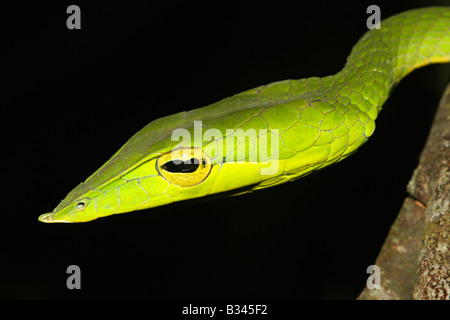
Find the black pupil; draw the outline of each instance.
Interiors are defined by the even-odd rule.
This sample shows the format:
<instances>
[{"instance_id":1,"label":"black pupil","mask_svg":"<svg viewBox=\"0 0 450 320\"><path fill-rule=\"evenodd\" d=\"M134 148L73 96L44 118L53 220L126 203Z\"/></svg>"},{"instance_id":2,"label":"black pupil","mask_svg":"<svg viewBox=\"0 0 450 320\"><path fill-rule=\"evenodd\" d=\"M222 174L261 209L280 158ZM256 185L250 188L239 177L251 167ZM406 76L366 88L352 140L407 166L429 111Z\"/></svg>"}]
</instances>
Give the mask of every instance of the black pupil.
<instances>
[{"instance_id":1,"label":"black pupil","mask_svg":"<svg viewBox=\"0 0 450 320\"><path fill-rule=\"evenodd\" d=\"M195 172L198 168L200 164L200 163L199 159L193 158L190 159L185 161L183 161L179 160L167 162L162 165L162 169L172 173L191 173ZM202 162L203 166L205 164L204 159Z\"/></svg>"}]
</instances>

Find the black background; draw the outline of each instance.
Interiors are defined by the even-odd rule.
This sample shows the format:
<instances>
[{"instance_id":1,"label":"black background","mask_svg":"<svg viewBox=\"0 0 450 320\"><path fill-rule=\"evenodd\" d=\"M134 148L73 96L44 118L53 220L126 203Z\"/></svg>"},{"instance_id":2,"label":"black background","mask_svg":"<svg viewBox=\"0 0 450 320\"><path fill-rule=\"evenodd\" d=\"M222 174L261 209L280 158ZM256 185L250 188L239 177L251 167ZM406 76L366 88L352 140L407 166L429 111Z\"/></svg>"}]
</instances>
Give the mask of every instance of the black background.
<instances>
[{"instance_id":1,"label":"black background","mask_svg":"<svg viewBox=\"0 0 450 320\"><path fill-rule=\"evenodd\" d=\"M187 1L167 3L77 3L81 8L81 30L68 30L66 8L71 3L19 5L3 10L7 33L3 40L6 56L2 77L7 81L2 99L2 157L4 161L2 179L0 298L44 298L305 299L355 299L366 283L366 268L373 263L406 194L406 187L426 138L433 115L450 73L449 65L436 65L418 70L402 81L386 104L379 118L374 136L354 155L343 162L301 180L244 196L197 203L182 203L110 217L83 224L42 224L36 219L40 214L51 211L67 193L102 165L136 132L151 121L165 115L204 106L241 91L278 80L330 75L341 69L351 48L366 29L366 8L371 4L379 4L383 18L408 9L429 5L430 1L387 1L347 3L341 1L232 3L224 1L201 5ZM68 290L66 268L73 264L81 267L81 290ZM450 5L447 0L432 3Z\"/></svg>"}]
</instances>

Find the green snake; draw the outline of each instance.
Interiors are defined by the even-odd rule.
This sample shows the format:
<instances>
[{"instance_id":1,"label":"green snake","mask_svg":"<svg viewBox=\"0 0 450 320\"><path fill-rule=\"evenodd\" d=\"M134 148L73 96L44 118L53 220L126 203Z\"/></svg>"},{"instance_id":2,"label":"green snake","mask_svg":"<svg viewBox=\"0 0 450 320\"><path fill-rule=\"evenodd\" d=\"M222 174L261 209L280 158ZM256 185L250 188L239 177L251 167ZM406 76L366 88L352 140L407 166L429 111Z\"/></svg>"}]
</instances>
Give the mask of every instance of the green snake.
<instances>
[{"instance_id":1,"label":"green snake","mask_svg":"<svg viewBox=\"0 0 450 320\"><path fill-rule=\"evenodd\" d=\"M403 12L382 21L381 28L367 31L353 48L343 69L336 74L321 78L316 77L275 82L240 93L205 107L175 114L154 120L130 138L116 154L86 180L69 193L54 210L39 217L41 222L84 222L111 215L160 206L179 201L215 195L230 196L258 190L294 180L344 159L365 143L375 130L375 121L385 101L399 81L413 70L431 63L450 62L450 7L430 7ZM190 138L182 139L173 133L190 133Z\"/></svg>"}]
</instances>

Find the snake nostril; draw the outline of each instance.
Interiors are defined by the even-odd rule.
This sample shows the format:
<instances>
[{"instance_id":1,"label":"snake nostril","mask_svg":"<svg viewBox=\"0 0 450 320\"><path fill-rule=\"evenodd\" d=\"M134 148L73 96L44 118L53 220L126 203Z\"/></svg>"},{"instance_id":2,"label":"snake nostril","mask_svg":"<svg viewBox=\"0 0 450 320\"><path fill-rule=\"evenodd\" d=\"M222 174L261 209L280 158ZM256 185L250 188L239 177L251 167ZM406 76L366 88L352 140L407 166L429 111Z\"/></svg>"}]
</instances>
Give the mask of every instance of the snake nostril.
<instances>
[{"instance_id":1,"label":"snake nostril","mask_svg":"<svg viewBox=\"0 0 450 320\"><path fill-rule=\"evenodd\" d=\"M79 210L84 208L85 206L86 205L84 201L79 201L76 205L76 209L77 209Z\"/></svg>"}]
</instances>

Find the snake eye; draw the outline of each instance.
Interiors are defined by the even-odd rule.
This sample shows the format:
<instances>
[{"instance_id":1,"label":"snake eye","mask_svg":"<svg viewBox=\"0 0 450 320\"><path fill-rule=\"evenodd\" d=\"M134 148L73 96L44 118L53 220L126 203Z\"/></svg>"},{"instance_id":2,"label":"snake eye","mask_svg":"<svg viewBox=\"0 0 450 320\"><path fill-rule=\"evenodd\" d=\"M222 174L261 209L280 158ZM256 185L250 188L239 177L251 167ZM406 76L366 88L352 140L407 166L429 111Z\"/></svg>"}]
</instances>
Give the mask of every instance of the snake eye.
<instances>
[{"instance_id":1,"label":"snake eye","mask_svg":"<svg viewBox=\"0 0 450 320\"><path fill-rule=\"evenodd\" d=\"M211 170L211 161L203 152L200 148L187 148L182 149L178 149L163 155L158 159L156 165L159 172L163 178L172 183L179 186L186 187L193 186L205 180Z\"/></svg>"},{"instance_id":2,"label":"snake eye","mask_svg":"<svg viewBox=\"0 0 450 320\"><path fill-rule=\"evenodd\" d=\"M198 168L200 164L199 159L193 158L190 159L186 161L169 161L163 164L161 168L166 171L173 173L191 173L195 172ZM202 159L202 164L204 165L205 163L204 159Z\"/></svg>"}]
</instances>

